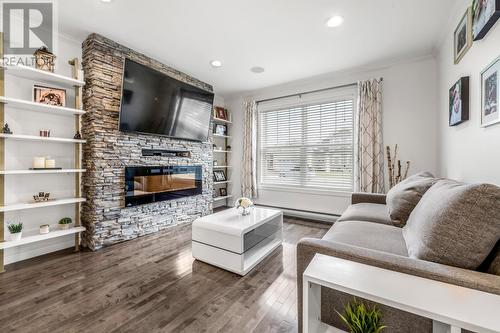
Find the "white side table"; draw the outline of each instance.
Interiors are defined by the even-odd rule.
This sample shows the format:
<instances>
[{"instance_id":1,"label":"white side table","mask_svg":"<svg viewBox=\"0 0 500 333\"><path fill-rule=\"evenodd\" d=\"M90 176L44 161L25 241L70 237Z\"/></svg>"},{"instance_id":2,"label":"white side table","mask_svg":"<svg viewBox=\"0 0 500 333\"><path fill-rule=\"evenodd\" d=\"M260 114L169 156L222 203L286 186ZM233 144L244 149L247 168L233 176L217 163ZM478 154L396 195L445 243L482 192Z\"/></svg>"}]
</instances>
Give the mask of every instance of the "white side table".
<instances>
[{"instance_id":1,"label":"white side table","mask_svg":"<svg viewBox=\"0 0 500 333\"><path fill-rule=\"evenodd\" d=\"M421 316L433 319L433 332L444 332L459 333L464 329L482 333L500 332L500 296L476 290L436 281L329 256L316 254L303 275L303 333L330 332L342 332L321 322L320 318L321 300L321 286L333 289Z\"/></svg>"}]
</instances>

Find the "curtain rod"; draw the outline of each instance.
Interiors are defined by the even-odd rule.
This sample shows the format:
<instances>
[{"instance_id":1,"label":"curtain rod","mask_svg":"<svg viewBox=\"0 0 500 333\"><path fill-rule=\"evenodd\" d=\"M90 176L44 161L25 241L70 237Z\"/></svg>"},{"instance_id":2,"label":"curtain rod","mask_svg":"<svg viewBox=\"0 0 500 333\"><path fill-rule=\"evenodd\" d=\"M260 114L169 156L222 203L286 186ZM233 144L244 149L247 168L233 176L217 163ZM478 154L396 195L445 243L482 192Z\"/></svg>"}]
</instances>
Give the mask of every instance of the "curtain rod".
<instances>
[{"instance_id":1,"label":"curtain rod","mask_svg":"<svg viewBox=\"0 0 500 333\"><path fill-rule=\"evenodd\" d=\"M351 84L346 84L332 87L314 90L301 93L297 93L283 96L266 99L256 101L256 103L268 102L269 101L286 98L297 96L299 96L307 94L321 92L329 90L343 88L357 85L357 83L349 83ZM383 81L383 78L380 78L380 81Z\"/></svg>"}]
</instances>

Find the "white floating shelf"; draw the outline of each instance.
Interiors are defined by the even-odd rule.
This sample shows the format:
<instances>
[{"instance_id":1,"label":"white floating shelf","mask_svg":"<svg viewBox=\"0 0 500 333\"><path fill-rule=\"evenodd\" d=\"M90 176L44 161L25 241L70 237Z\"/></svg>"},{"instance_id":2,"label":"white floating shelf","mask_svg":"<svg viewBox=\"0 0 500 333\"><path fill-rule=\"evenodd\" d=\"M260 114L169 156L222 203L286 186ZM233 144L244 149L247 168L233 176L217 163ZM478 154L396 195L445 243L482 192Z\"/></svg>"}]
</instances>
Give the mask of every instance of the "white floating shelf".
<instances>
[{"instance_id":1,"label":"white floating shelf","mask_svg":"<svg viewBox=\"0 0 500 333\"><path fill-rule=\"evenodd\" d=\"M225 135L213 134L213 137L220 138L225 138L229 139L232 137L230 136Z\"/></svg>"},{"instance_id":2,"label":"white floating shelf","mask_svg":"<svg viewBox=\"0 0 500 333\"><path fill-rule=\"evenodd\" d=\"M18 175L37 174L54 174L75 173L82 173L86 172L86 169L57 169L53 170L0 170L0 175Z\"/></svg>"},{"instance_id":3,"label":"white floating shelf","mask_svg":"<svg viewBox=\"0 0 500 333\"><path fill-rule=\"evenodd\" d=\"M45 240L59 237L79 233L85 231L85 227L74 227L69 229L63 230L58 230L52 231L47 234L38 234L39 230L34 230L26 232L27 233L23 232L22 238L18 241L10 241L0 242L0 249L5 249L19 246ZM51 226L52 229L57 226Z\"/></svg>"},{"instance_id":4,"label":"white floating shelf","mask_svg":"<svg viewBox=\"0 0 500 333\"><path fill-rule=\"evenodd\" d=\"M0 133L0 138L3 138L11 140L30 141L50 142L67 143L85 143L86 141L87 140L75 139L64 138L52 137L45 137L28 135L14 134L6 134Z\"/></svg>"},{"instance_id":5,"label":"white floating shelf","mask_svg":"<svg viewBox=\"0 0 500 333\"><path fill-rule=\"evenodd\" d=\"M73 78L57 74L47 71L41 70L31 67L20 65L3 65L2 63L2 68L6 70L6 74L14 75L18 77L29 79L35 81L53 84L59 86L68 88L79 87L84 86L85 82L80 80L74 79Z\"/></svg>"},{"instance_id":6,"label":"white floating shelf","mask_svg":"<svg viewBox=\"0 0 500 333\"><path fill-rule=\"evenodd\" d=\"M0 96L0 102L17 109L21 110L42 112L68 116L77 115L81 115L85 113L85 111L73 108L59 106L55 106L46 104L29 101L13 98L2 96Z\"/></svg>"},{"instance_id":7,"label":"white floating shelf","mask_svg":"<svg viewBox=\"0 0 500 333\"><path fill-rule=\"evenodd\" d=\"M231 166L226 165L222 165L220 166L213 166L214 169L231 168Z\"/></svg>"},{"instance_id":8,"label":"white floating shelf","mask_svg":"<svg viewBox=\"0 0 500 333\"><path fill-rule=\"evenodd\" d=\"M53 200L45 202L35 203L27 203L11 204L3 206L0 206L0 212L4 212L24 210L38 208L55 206L71 204L84 202L87 200L84 198L70 198L64 199Z\"/></svg>"},{"instance_id":9,"label":"white floating shelf","mask_svg":"<svg viewBox=\"0 0 500 333\"><path fill-rule=\"evenodd\" d=\"M214 185L226 184L231 183L231 180L226 180L228 181L224 181L214 182Z\"/></svg>"},{"instance_id":10,"label":"white floating shelf","mask_svg":"<svg viewBox=\"0 0 500 333\"><path fill-rule=\"evenodd\" d=\"M213 150L214 153L231 153L231 151L225 150Z\"/></svg>"},{"instance_id":11,"label":"white floating shelf","mask_svg":"<svg viewBox=\"0 0 500 333\"><path fill-rule=\"evenodd\" d=\"M233 197L233 195L227 195L229 196L225 196L213 198L214 203L216 201L218 201L225 200Z\"/></svg>"},{"instance_id":12,"label":"white floating shelf","mask_svg":"<svg viewBox=\"0 0 500 333\"><path fill-rule=\"evenodd\" d=\"M228 120L221 119L219 118L213 117L213 120L216 122L230 124L232 124L232 122Z\"/></svg>"}]
</instances>

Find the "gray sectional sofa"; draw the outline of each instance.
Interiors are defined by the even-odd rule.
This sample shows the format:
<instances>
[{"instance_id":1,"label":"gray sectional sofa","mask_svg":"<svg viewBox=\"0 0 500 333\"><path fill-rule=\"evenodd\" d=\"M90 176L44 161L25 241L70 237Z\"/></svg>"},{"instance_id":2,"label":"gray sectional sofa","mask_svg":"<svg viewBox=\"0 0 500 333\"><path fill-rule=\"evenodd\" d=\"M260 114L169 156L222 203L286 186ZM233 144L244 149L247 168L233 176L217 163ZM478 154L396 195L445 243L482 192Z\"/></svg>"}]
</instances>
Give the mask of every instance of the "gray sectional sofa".
<instances>
[{"instance_id":1,"label":"gray sectional sofa","mask_svg":"<svg viewBox=\"0 0 500 333\"><path fill-rule=\"evenodd\" d=\"M472 189L459 183L434 179L427 188L416 188L410 184L401 195L388 195L357 193L352 194L352 204L331 228L322 239L303 238L297 245L297 271L299 331L302 327L302 274L316 253L328 255L401 272L500 295L500 189L494 186L478 185ZM428 333L432 332L432 321L394 308L378 305L382 313L384 322L387 326L386 333L397 332ZM460 230L470 224L471 233L460 231L461 235L451 232L446 236L446 243L458 237L455 243L463 242L465 247L470 246L482 239L486 239L481 251L488 249L489 255L484 259L473 251L476 259L481 258L481 265L474 269L459 267L464 265L467 255L455 264L454 259L458 255L455 251L471 251L456 245L457 249L450 247L441 239L446 221ZM322 321L345 330L335 311L343 312L343 304L351 300L352 296L328 289L322 288ZM407 221L395 220L398 214L385 203L389 199L394 207L394 201L401 200L411 212ZM427 235L434 226L428 220L437 220L440 224L434 229L437 237ZM497 212L496 216L486 217L470 207L484 209L488 215ZM436 251L444 253L443 258L434 259ZM406 200L409 193L414 195L411 200ZM463 191L467 192L460 194L452 193ZM448 190L451 195L443 195ZM481 234L482 230L486 230L487 234ZM465 210L461 211L463 205Z\"/></svg>"}]
</instances>

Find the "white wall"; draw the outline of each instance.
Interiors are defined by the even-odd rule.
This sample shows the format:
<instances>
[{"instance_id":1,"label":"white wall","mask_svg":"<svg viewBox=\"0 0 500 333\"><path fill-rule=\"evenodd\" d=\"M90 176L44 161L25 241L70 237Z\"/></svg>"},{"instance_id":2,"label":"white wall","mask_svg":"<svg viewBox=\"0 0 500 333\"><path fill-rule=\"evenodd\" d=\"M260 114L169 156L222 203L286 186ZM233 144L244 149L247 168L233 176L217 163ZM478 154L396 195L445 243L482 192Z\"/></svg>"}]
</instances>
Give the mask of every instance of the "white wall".
<instances>
[{"instance_id":1,"label":"white wall","mask_svg":"<svg viewBox=\"0 0 500 333\"><path fill-rule=\"evenodd\" d=\"M454 16L453 24L447 28L446 36L439 48L438 53L439 75L440 79L439 88L439 118L440 140L440 168L442 176L469 182L487 182L500 184L500 124L485 128L480 128L481 106L481 81L480 72L500 55L500 23L497 23L483 40L475 42L471 48L458 65L454 65L453 58L453 32L470 2L466 0L459 0ZM451 86L462 76L470 76L470 120L455 127L448 127L448 92Z\"/></svg>"},{"instance_id":2,"label":"white wall","mask_svg":"<svg viewBox=\"0 0 500 333\"><path fill-rule=\"evenodd\" d=\"M50 174L48 175L17 175L5 176L5 204L21 202L27 202L32 200L32 195L41 191L49 192L55 197L74 197L74 174ZM57 166L65 168L73 167L74 146L70 144L6 140L6 169L27 169L32 166L32 160L34 156L49 156L56 159ZM64 117L35 112L18 112L7 105L5 115L6 120L14 134L38 135L39 129L50 129L52 137L59 137L72 138L74 134L74 121L72 117ZM67 216L74 219L74 205L52 207L5 213L5 237L8 237L7 223L22 222L24 226L24 231L37 230L41 224L55 225L62 218ZM6 249L4 253L6 264L26 259L50 252L74 246L74 236L70 235L14 248ZM67 60L77 57L81 60L81 42L65 38L60 38L58 47L55 72L67 76L71 76L71 67ZM5 90L6 96L28 100L32 100L33 81L28 80L9 75L7 70L5 81ZM67 90L67 106L74 107L74 92Z\"/></svg>"},{"instance_id":3,"label":"white wall","mask_svg":"<svg viewBox=\"0 0 500 333\"><path fill-rule=\"evenodd\" d=\"M438 169L438 148L437 139L438 135L437 122L437 64L435 59L430 56L425 58L417 59L412 61L383 66L369 70L358 69L325 75L309 79L269 88L246 94L247 98L258 100L330 87L353 83L364 79L384 77L383 106L383 125L384 145L393 145L397 143L400 148L400 158L404 160L410 160L412 164L411 173L427 170L436 173ZM294 209L322 212L329 214L341 214L349 203L350 193L340 193L332 195L320 195L292 192L261 190L256 203ZM233 193L240 193L240 177L239 173L242 156L242 116L243 96L226 97L226 105L233 113L234 120L233 129L233 166L236 180L233 185Z\"/></svg>"}]
</instances>

